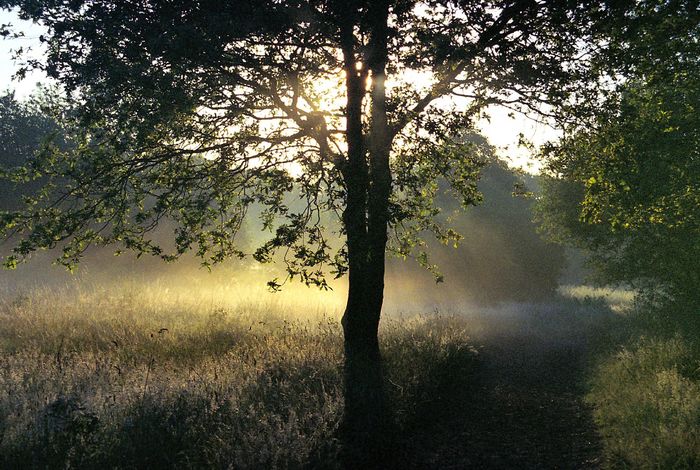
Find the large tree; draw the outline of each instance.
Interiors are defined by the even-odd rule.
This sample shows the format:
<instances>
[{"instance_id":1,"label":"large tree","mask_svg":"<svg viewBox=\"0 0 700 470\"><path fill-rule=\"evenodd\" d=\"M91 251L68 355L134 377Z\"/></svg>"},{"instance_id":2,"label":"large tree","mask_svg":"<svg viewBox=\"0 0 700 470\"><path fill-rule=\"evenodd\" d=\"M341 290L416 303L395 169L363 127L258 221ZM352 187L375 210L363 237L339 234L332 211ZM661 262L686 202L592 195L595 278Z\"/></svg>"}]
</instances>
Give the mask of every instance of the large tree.
<instances>
[{"instance_id":1,"label":"large tree","mask_svg":"<svg viewBox=\"0 0 700 470\"><path fill-rule=\"evenodd\" d=\"M480 161L468 145L455 138L458 130L470 127L486 106L499 103L527 110L564 101L580 75L577 61L585 56L587 26L606 9L592 2L516 0L240 0L233 2L177 0L2 0L0 6L19 8L20 16L40 22L49 30L42 38L48 51L45 60L33 64L61 83L74 104L75 130L70 153L48 146L30 163L30 172L48 179L47 191L22 211L3 214L4 230L22 233L23 239L7 263L12 264L39 248L64 245L62 262L72 266L90 244L114 244L172 259L193 248L208 264L241 255L234 238L249 205L264 206L261 218L271 238L252 255L260 261L270 261L280 250L290 276L325 288L325 273L349 274L349 293L344 317L346 390L344 426L346 436L369 455L381 452L380 432L387 418L377 333L383 299L385 259L390 232L397 235L393 248L404 254L417 245L415 237L431 229L443 241L456 235L433 222L435 179L445 179L466 206L478 199L475 184ZM149 239L149 231L163 218L178 223L171 251ZM342 226L341 237L329 235L321 224L325 212L338 215ZM300 211L287 204L292 192L305 201Z\"/></svg>"},{"instance_id":2,"label":"large tree","mask_svg":"<svg viewBox=\"0 0 700 470\"><path fill-rule=\"evenodd\" d=\"M605 82L595 114L581 108L565 110L571 119L562 139L545 149L551 179L546 183L544 197L540 203L540 218L551 235L561 241L578 245L590 251L592 264L602 281L632 285L644 293L669 297L686 305L700 305L697 289L700 279L700 123L697 111L700 105L700 3L644 0L622 14L611 17L605 26L608 43L594 54L593 62Z\"/></svg>"}]
</instances>

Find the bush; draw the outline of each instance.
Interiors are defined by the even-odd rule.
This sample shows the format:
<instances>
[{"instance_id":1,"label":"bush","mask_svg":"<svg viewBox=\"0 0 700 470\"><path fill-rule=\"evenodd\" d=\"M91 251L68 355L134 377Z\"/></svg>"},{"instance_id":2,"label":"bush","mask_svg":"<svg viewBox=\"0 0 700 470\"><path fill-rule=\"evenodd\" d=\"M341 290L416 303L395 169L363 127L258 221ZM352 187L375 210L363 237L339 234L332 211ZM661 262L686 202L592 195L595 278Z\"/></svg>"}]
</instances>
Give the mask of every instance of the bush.
<instances>
[{"instance_id":1,"label":"bush","mask_svg":"<svg viewBox=\"0 0 700 470\"><path fill-rule=\"evenodd\" d=\"M700 351L697 330L691 321L669 321L667 314L647 312L633 314L627 321L627 327L632 333L623 347L616 352L605 354L593 370L587 401L595 408L594 416L603 438L608 466L615 468L698 468L700 464ZM666 319L662 327L659 321L659 317Z\"/></svg>"}]
</instances>

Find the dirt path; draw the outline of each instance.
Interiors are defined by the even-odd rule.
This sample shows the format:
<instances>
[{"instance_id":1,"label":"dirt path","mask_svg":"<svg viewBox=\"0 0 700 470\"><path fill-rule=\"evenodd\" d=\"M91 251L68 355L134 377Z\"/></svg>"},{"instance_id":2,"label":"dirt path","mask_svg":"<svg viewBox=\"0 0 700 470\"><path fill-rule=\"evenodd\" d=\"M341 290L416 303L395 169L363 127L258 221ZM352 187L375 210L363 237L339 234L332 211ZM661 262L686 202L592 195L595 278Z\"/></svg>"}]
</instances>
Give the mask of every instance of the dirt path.
<instances>
[{"instance_id":1,"label":"dirt path","mask_svg":"<svg viewBox=\"0 0 700 470\"><path fill-rule=\"evenodd\" d=\"M456 469L468 468L483 469L535 469L546 468L569 469L588 469L600 467L600 445L588 407L582 401L581 379L585 344L579 339L553 338L547 341L516 334L488 337L483 342L471 379L449 381L427 414L424 423L429 423L414 444L416 458L410 465L414 468Z\"/></svg>"}]
</instances>

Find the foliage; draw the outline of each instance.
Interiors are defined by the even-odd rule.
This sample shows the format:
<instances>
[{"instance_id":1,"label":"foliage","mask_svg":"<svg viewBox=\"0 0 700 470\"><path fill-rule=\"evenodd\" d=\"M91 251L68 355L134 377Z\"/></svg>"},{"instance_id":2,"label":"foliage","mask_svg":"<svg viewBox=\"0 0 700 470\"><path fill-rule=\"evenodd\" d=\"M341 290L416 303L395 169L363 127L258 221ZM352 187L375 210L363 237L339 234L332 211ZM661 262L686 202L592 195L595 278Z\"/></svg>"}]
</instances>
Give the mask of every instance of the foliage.
<instances>
[{"instance_id":1,"label":"foliage","mask_svg":"<svg viewBox=\"0 0 700 470\"><path fill-rule=\"evenodd\" d=\"M400 258L416 250L416 258L431 269L434 275L446 277L447 282L436 294L453 297L457 290L467 298L486 302L508 300L531 300L553 294L563 261L561 249L554 245L543 243L530 221L532 199L513 196L515 187L525 183L495 156L495 149L488 144L485 138L473 131L459 137L474 156L475 174L464 175L465 181L478 181L478 197L485 200L469 211L463 211L459 201L444 180L437 180L434 190L424 189L430 196L414 201L434 216L423 221L422 233L415 226L410 235L408 230L397 231L396 242L388 248ZM41 135L50 138L55 126L49 114L53 108L40 104L58 99L45 90L41 90L23 102L7 97L13 111L5 113L9 136L25 131L28 141L23 151L11 150L15 160L12 166L16 168L30 161L46 142L41 140ZM389 261L389 283L405 288L409 282L419 291L421 284L431 284L426 273L411 263ZM255 203L249 209L236 238L242 250L254 248L265 242L265 234L260 234L255 219L259 218L261 206ZM95 276L95 266L107 263L116 274L121 267L133 273L136 267L129 256L113 259L111 252L106 248L102 250L92 249L82 260L83 267ZM445 234L445 239L452 237L451 244L430 243L423 239L432 226L435 231L448 226L458 233ZM6 207L21 208L22 193L7 183L3 201ZM159 231L150 235L158 243L166 243L173 224L161 223ZM141 260L137 271L151 267L154 272L165 270L162 265ZM337 220L327 216L322 222L327 229L340 231ZM284 203L292 210L303 210L302 202L288 198ZM49 123L46 128L34 128L29 126L34 120ZM28 118L9 120L10 116L19 115L22 109ZM40 189L41 181L31 183L35 191ZM57 255L51 251L45 255L51 259ZM454 245L460 237L456 251ZM270 278L279 276L271 273ZM464 266L470 266L467 273ZM14 273L14 279L21 277ZM399 273L398 278L391 273Z\"/></svg>"},{"instance_id":2,"label":"foliage","mask_svg":"<svg viewBox=\"0 0 700 470\"><path fill-rule=\"evenodd\" d=\"M455 238L454 233L428 221L439 211L429 201L436 177L447 179L466 205L476 201L475 175L480 165L470 148L453 139L458 130L469 126L485 106L500 102L531 109L542 101L561 102L574 85L576 46L599 7L595 2L514 2L388 1L389 20L386 32L386 71L370 70L377 51L375 21L381 13L374 2L296 1L240 1L223 6L218 2L43 2L3 1L1 6L18 6L22 18L41 21L50 31L42 37L48 48L46 60L32 63L60 82L71 97L76 114L69 124L72 149L63 153L49 146L37 157L39 176L47 180L47 193L21 211L3 215L5 231L25 236L9 263L14 264L38 248L66 246L60 261L71 267L90 244L112 244L172 260L191 249L201 256L205 265L243 254L234 238L251 204L266 206L259 216L270 237L253 255L258 261L269 262L276 251L284 251L289 275L324 288L324 267L340 275L347 271L347 249L329 242L338 236L321 223L323 212L342 217L349 187L379 181L378 167L371 164L376 121L367 106L361 105L361 133L367 144L352 177L347 152L350 136L347 78L355 75L386 87L386 103L374 96L369 104L386 113L393 185L387 223L407 229L400 240L413 240L418 233L430 228L444 242ZM163 246L149 238L149 233L162 219L175 221L174 246ZM460 96L467 105L449 106L437 99L447 95ZM293 210L284 202L291 197L305 201L301 210ZM371 91L361 81L360 100ZM410 80L411 73L427 76L425 80ZM368 217L367 206L359 217Z\"/></svg>"},{"instance_id":3,"label":"foliage","mask_svg":"<svg viewBox=\"0 0 700 470\"><path fill-rule=\"evenodd\" d=\"M698 11L682 2L649 2L638 3L622 22L612 23L611 45L595 58L608 81L618 75L624 78L602 90L604 100L595 115L587 116L581 111L571 110L579 122L566 129L564 139L544 150L551 179L546 185L539 211L544 227L553 237L591 250L594 265L605 282L627 282L639 287L656 288L656 292L685 302L698 303L696 288L700 280L700 267L695 261L700 255L700 135L697 109L700 105L700 67L698 43Z\"/></svg>"},{"instance_id":4,"label":"foliage","mask_svg":"<svg viewBox=\"0 0 700 470\"><path fill-rule=\"evenodd\" d=\"M44 139L53 138L57 145L66 145L61 140L61 130L57 120L60 109L60 101L54 89L40 89L29 100L18 101L12 92L0 96L0 134L3 138L0 142L0 176L7 178L0 181L0 210L18 209L22 207L21 196L39 192L43 181L36 181L35 166L31 163L44 143ZM14 183L6 180L15 180Z\"/></svg>"},{"instance_id":5,"label":"foliage","mask_svg":"<svg viewBox=\"0 0 700 470\"><path fill-rule=\"evenodd\" d=\"M518 188L536 190L538 178L518 174L496 157L494 149L479 134L470 134L464 137L479 149L484 166L480 173L477 187L483 200L477 207L461 212L459 203L444 185L438 185L435 198L442 211L438 216L446 226L452 227L460 236L460 241L449 244L422 242L444 285L421 289L421 284L426 284L426 276L410 265L390 263L388 269L390 280L396 282L396 290L389 286L389 291L398 293L409 288L439 304L458 302L494 303L504 301L538 301L554 295L565 261L562 247L552 243L545 242L538 233L532 220L534 199L517 193Z\"/></svg>"}]
</instances>

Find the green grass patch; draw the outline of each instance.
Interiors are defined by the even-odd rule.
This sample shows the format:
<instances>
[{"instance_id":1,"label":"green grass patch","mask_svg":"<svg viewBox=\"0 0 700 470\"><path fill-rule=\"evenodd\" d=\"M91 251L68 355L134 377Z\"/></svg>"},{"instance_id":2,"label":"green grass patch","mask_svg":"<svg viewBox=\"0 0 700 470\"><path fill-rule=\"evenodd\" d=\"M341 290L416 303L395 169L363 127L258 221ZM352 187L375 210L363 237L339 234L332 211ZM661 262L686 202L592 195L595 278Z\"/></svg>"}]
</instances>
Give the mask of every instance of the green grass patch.
<instances>
[{"instance_id":1,"label":"green grass patch","mask_svg":"<svg viewBox=\"0 0 700 470\"><path fill-rule=\"evenodd\" d=\"M594 416L603 439L607 466L611 468L641 468L688 469L700 467L700 332L697 312L640 309L617 321L614 328L619 334L609 336L592 371L587 401L594 407Z\"/></svg>"}]
</instances>

